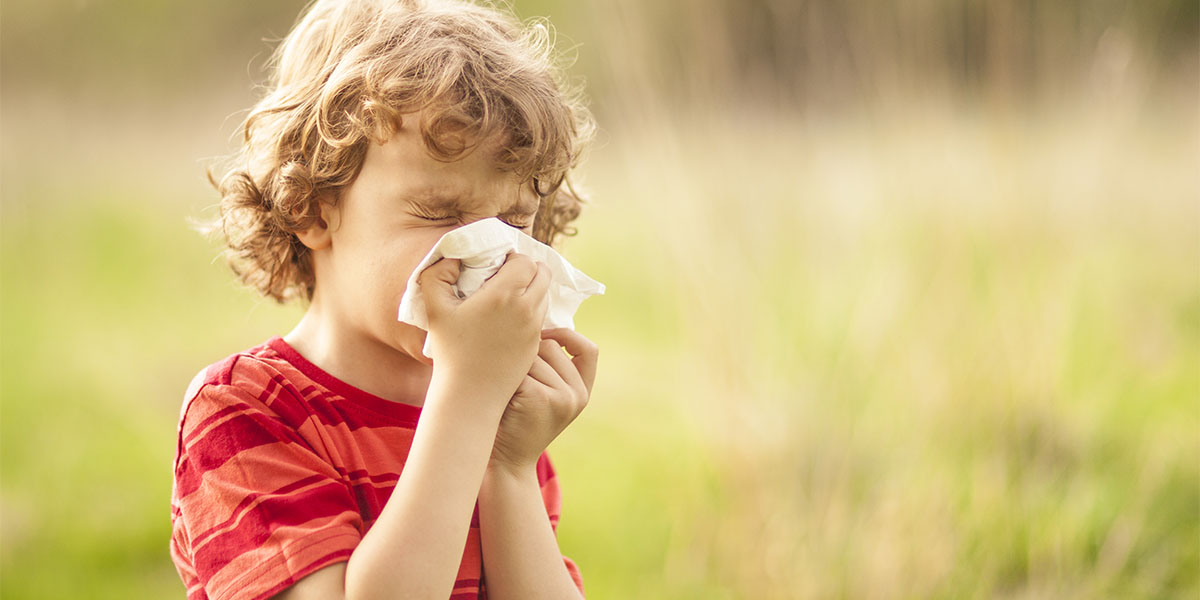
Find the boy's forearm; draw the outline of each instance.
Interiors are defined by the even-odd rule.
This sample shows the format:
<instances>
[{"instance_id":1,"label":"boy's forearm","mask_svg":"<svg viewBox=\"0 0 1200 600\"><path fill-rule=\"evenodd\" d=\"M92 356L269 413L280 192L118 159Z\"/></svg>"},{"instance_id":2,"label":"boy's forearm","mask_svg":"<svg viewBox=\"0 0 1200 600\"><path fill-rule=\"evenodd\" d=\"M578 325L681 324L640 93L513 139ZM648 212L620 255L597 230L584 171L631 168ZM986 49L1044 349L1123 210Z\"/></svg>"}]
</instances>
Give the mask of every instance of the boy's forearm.
<instances>
[{"instance_id":1,"label":"boy's forearm","mask_svg":"<svg viewBox=\"0 0 1200 600\"><path fill-rule=\"evenodd\" d=\"M461 562L472 514L505 403L503 399L480 397L488 392L435 375L404 469L392 494L377 520L349 559L345 582L347 598L447 598L450 594Z\"/></svg>"},{"instance_id":2,"label":"boy's forearm","mask_svg":"<svg viewBox=\"0 0 1200 600\"><path fill-rule=\"evenodd\" d=\"M577 599L582 597L567 570L553 530L549 521L535 470L531 468L517 472L508 469L488 467L479 492L480 534L489 597L499 600L514 599Z\"/></svg>"}]
</instances>

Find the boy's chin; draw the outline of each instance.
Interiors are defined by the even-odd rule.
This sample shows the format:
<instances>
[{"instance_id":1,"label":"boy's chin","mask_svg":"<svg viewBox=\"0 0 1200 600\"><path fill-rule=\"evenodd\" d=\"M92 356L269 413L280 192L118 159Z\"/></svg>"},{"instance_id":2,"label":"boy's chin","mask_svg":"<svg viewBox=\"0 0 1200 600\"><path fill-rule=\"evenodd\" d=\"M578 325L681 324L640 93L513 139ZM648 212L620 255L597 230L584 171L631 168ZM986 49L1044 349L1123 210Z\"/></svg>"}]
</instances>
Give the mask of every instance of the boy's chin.
<instances>
[{"instance_id":1,"label":"boy's chin","mask_svg":"<svg viewBox=\"0 0 1200 600\"><path fill-rule=\"evenodd\" d=\"M431 357L425 356L419 348L415 353L412 354L415 359L419 362L428 366L433 366L433 361Z\"/></svg>"},{"instance_id":2,"label":"boy's chin","mask_svg":"<svg viewBox=\"0 0 1200 600\"><path fill-rule=\"evenodd\" d=\"M400 337L399 348L406 354L407 354L417 361L428 366L432 366L433 362L431 358L424 355L422 351L424 347L428 333L426 331L407 323L400 323L404 330Z\"/></svg>"}]
</instances>

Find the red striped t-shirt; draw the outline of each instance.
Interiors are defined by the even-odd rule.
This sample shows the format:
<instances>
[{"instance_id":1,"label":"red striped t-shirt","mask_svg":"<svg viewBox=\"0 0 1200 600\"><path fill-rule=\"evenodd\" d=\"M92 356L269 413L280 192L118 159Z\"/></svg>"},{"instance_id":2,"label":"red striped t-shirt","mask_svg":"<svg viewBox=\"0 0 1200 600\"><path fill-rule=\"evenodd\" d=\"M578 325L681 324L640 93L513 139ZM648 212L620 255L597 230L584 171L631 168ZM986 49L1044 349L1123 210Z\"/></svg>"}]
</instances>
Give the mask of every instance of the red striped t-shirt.
<instances>
[{"instance_id":1,"label":"red striped t-shirt","mask_svg":"<svg viewBox=\"0 0 1200 600\"><path fill-rule=\"evenodd\" d=\"M347 559L379 515L402 471L421 411L419 407L383 399L346 384L307 361L279 337L210 366L196 377L185 396L179 424L171 508L173 531L169 549L191 600L263 599L278 593L313 571ZM462 560L451 599L486 598L477 510L472 519ZM543 453L536 468L549 521L556 529L562 497L549 458ZM582 583L576 564L564 557L568 570L582 592Z\"/></svg>"}]
</instances>

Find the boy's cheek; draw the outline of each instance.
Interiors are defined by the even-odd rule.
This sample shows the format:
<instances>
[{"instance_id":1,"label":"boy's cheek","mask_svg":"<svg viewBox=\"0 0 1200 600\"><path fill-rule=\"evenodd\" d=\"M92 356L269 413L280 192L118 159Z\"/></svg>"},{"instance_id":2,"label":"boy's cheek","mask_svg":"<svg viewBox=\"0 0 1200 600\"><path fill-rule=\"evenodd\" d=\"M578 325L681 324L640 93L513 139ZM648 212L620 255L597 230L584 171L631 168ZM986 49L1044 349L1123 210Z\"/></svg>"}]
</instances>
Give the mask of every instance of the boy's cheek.
<instances>
[{"instance_id":1,"label":"boy's cheek","mask_svg":"<svg viewBox=\"0 0 1200 600\"><path fill-rule=\"evenodd\" d=\"M430 235L425 232L406 232L409 234L377 249L374 256L369 259L376 264L378 272L375 277L381 277L385 281L390 281L394 278L400 278L400 290L402 294L404 284L416 268L440 238L441 234Z\"/></svg>"}]
</instances>

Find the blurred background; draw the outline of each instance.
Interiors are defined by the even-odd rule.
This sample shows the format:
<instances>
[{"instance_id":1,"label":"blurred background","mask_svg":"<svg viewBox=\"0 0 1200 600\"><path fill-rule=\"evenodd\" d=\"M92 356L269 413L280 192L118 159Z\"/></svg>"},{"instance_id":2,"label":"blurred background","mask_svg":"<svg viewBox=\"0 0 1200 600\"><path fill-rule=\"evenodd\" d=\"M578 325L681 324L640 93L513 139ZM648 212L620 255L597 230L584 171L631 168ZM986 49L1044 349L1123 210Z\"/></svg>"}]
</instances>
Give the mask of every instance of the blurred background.
<instances>
[{"instance_id":1,"label":"blurred background","mask_svg":"<svg viewBox=\"0 0 1200 600\"><path fill-rule=\"evenodd\" d=\"M564 253L610 291L582 306L577 325L603 348L600 377L589 409L551 448L565 491L560 546L580 564L593 598L1197 598L1200 584L1200 113L1197 3L1193 0L607 0L521 0L513 6L522 18L549 17L573 57L570 75L586 82L602 131L577 177L592 199ZM301 1L5 0L0 18L2 194L0 276L0 597L9 598L181 598L184 592L167 554L174 431L186 382L203 366L290 329L301 309L277 306L242 289L188 219L211 217L218 198L203 178L205 167L235 147L231 141L264 76L263 63L305 3Z\"/></svg>"}]
</instances>

